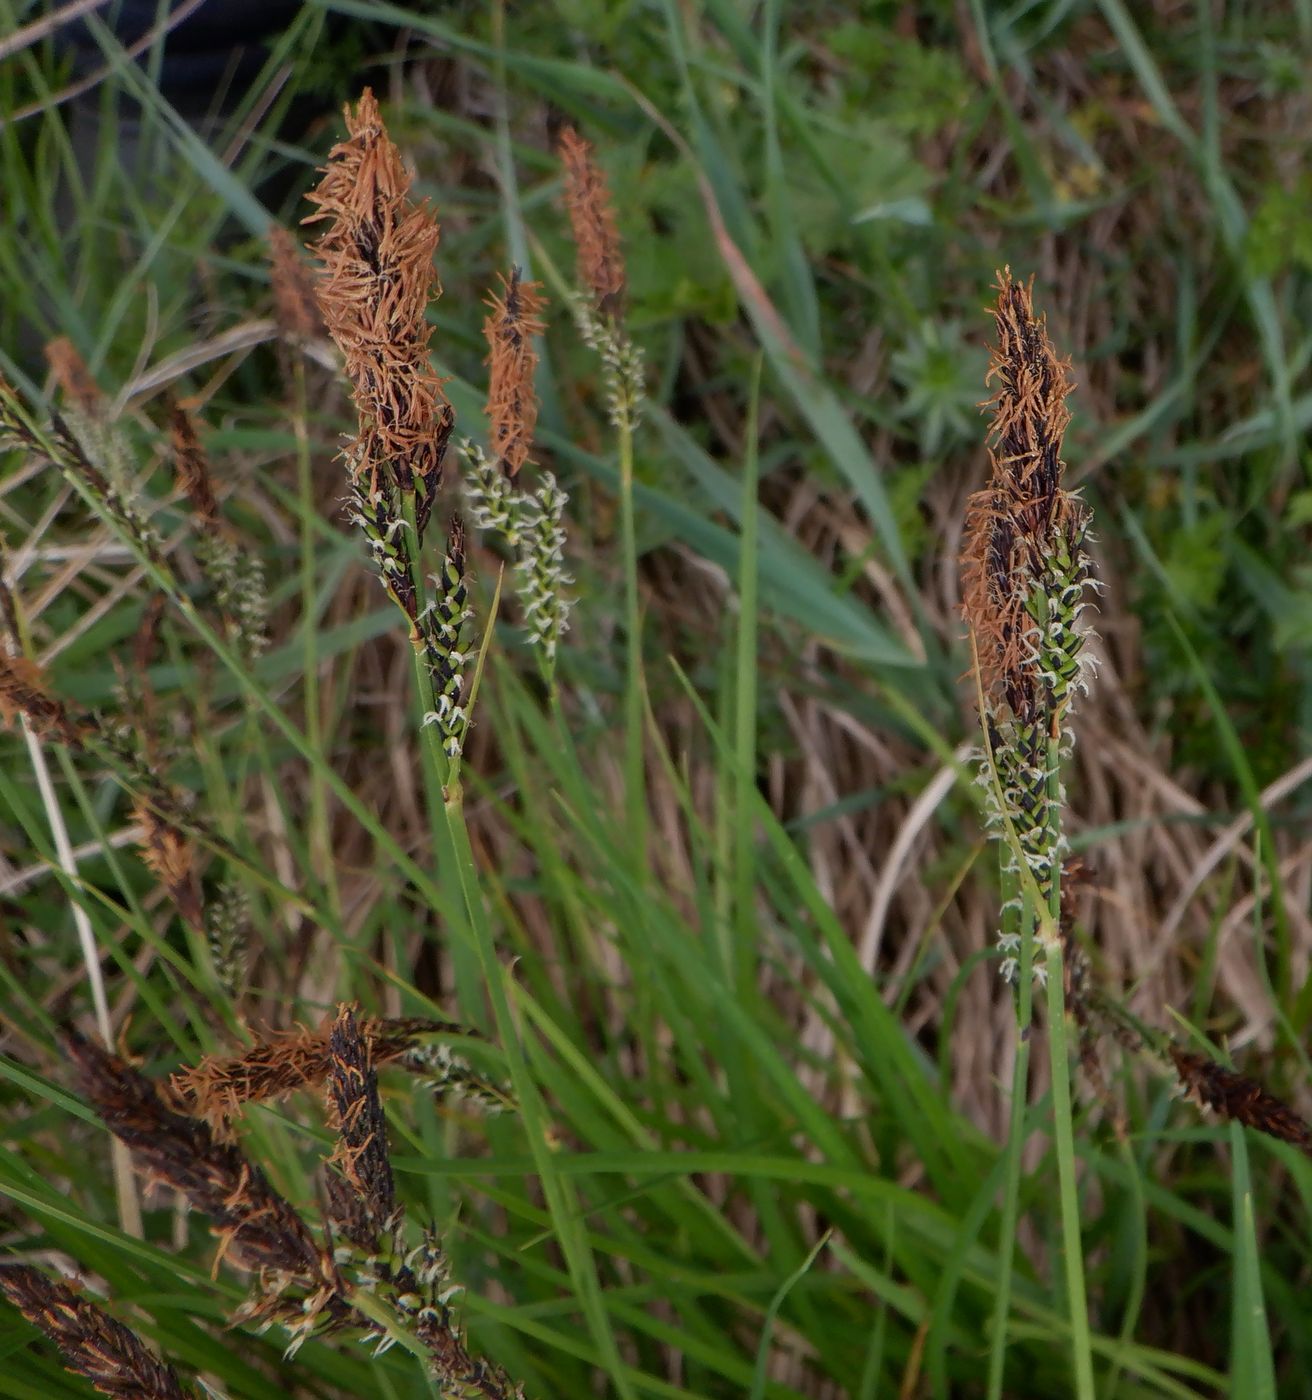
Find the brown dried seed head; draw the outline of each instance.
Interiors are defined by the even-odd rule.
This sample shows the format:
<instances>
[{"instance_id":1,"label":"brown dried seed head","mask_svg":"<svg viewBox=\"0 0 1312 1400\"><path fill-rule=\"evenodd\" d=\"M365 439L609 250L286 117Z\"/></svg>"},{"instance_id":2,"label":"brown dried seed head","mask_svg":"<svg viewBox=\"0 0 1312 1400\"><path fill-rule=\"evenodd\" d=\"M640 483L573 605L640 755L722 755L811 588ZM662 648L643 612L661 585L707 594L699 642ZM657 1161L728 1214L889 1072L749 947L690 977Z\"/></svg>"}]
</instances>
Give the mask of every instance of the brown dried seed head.
<instances>
[{"instance_id":1,"label":"brown dried seed head","mask_svg":"<svg viewBox=\"0 0 1312 1400\"><path fill-rule=\"evenodd\" d=\"M428 303L441 292L432 261L439 241L439 225L427 206L415 206L408 197L411 179L387 133L371 91L366 88L354 112L345 110L349 139L334 147L318 188L306 197L320 209L303 222L328 221L314 248L322 264L315 292L329 333L342 351L359 418L359 446L348 456L357 481L367 472L373 484L381 473L407 492L420 480L431 498L440 478L444 440L440 430L450 408L429 359Z\"/></svg>"},{"instance_id":2,"label":"brown dried seed head","mask_svg":"<svg viewBox=\"0 0 1312 1400\"><path fill-rule=\"evenodd\" d=\"M1265 1090L1257 1081L1233 1071L1202 1055L1171 1046L1169 1052L1182 1085L1202 1103L1227 1120L1237 1122L1297 1147L1312 1156L1312 1127L1288 1106Z\"/></svg>"},{"instance_id":3,"label":"brown dried seed head","mask_svg":"<svg viewBox=\"0 0 1312 1400\"><path fill-rule=\"evenodd\" d=\"M368 1238L352 1238L352 1242L366 1248L389 1227L397 1207L387 1139L386 1123L379 1096L370 1042L361 1031L353 1006L342 1004L330 1032L331 1073L328 1090L329 1106L338 1131L338 1144L331 1162L338 1166L363 1208L363 1219L368 1222ZM361 1219L356 1212L338 1222L340 1228L361 1231Z\"/></svg>"},{"instance_id":4,"label":"brown dried seed head","mask_svg":"<svg viewBox=\"0 0 1312 1400\"><path fill-rule=\"evenodd\" d=\"M163 820L142 801L138 800L134 806L134 814L141 828L140 847L145 864L157 878L187 924L195 930L203 930L204 920L199 878L195 866L195 853L193 847L179 830Z\"/></svg>"},{"instance_id":5,"label":"brown dried seed head","mask_svg":"<svg viewBox=\"0 0 1312 1400\"><path fill-rule=\"evenodd\" d=\"M213 488L208 457L200 441L194 420L179 400L169 400L170 435L175 471L179 485L185 494L202 529L209 531L217 528L220 522L219 506Z\"/></svg>"},{"instance_id":6,"label":"brown dried seed head","mask_svg":"<svg viewBox=\"0 0 1312 1400\"><path fill-rule=\"evenodd\" d=\"M119 1400L186 1400L187 1394L173 1369L150 1353L135 1333L69 1286L53 1280L34 1268L19 1264L0 1264L0 1293L60 1350L66 1370L87 1378L98 1391Z\"/></svg>"},{"instance_id":7,"label":"brown dried seed head","mask_svg":"<svg viewBox=\"0 0 1312 1400\"><path fill-rule=\"evenodd\" d=\"M618 320L621 314L626 283L624 261L613 202L606 177L596 162L591 145L580 137L574 129L568 127L561 133L560 150L565 169L565 195L576 247L577 273L580 286L590 292L599 310Z\"/></svg>"},{"instance_id":8,"label":"brown dried seed head","mask_svg":"<svg viewBox=\"0 0 1312 1400\"><path fill-rule=\"evenodd\" d=\"M63 703L50 692L45 675L36 662L26 657L0 652L0 715L7 724L14 724L20 715L26 717L36 733L76 747L81 741L85 731L72 717Z\"/></svg>"},{"instance_id":9,"label":"brown dried seed head","mask_svg":"<svg viewBox=\"0 0 1312 1400\"><path fill-rule=\"evenodd\" d=\"M241 1267L262 1273L279 1287L292 1282L309 1291L322 1307L337 1293L338 1283L333 1265L316 1245L300 1215L270 1185L261 1170L233 1145L216 1141L206 1125L169 1108L154 1083L127 1062L72 1031L65 1032L65 1043L78 1075L82 1091L110 1130L125 1143L153 1179L179 1190L195 1208L210 1218L221 1240L220 1257L228 1256Z\"/></svg>"},{"instance_id":10,"label":"brown dried seed head","mask_svg":"<svg viewBox=\"0 0 1312 1400\"><path fill-rule=\"evenodd\" d=\"M238 1056L212 1055L171 1076L172 1106L205 1120L217 1132L222 1132L246 1103L275 1102L301 1089L317 1087L325 1082L333 1065L329 1042L330 1023L313 1030L302 1027L272 1033ZM451 1029L446 1023L420 1018L367 1019L361 1023L361 1033L370 1040L374 1066L399 1061L416 1048L418 1036Z\"/></svg>"},{"instance_id":11,"label":"brown dried seed head","mask_svg":"<svg viewBox=\"0 0 1312 1400\"><path fill-rule=\"evenodd\" d=\"M514 268L509 278L501 276L502 294L490 293L487 302L493 312L484 321L484 334L489 346L489 393L485 410L490 422L491 446L507 476L514 478L529 458L539 406L533 382L538 358L532 339L544 330L540 315L545 303L540 282L523 282L518 268Z\"/></svg>"},{"instance_id":12,"label":"brown dried seed head","mask_svg":"<svg viewBox=\"0 0 1312 1400\"><path fill-rule=\"evenodd\" d=\"M1018 715L1026 709L1023 665L1029 621L1027 611L1030 588L1057 528L1073 528L1082 508L1078 500L1062 489L1062 437L1071 417L1065 403L1071 388L1067 362L1057 360L1043 321L1035 317L1030 286L1015 281L1007 268L998 274L998 299L993 313L996 333L988 379L996 382L989 450L992 478L987 488L969 497L962 560L964 616L976 639L985 694L1008 697Z\"/></svg>"},{"instance_id":13,"label":"brown dried seed head","mask_svg":"<svg viewBox=\"0 0 1312 1400\"><path fill-rule=\"evenodd\" d=\"M315 298L313 281L309 270L301 256L298 243L288 230L279 225L270 225L268 234L271 286L275 318L281 338L290 345L302 344L319 334L322 325Z\"/></svg>"},{"instance_id":14,"label":"brown dried seed head","mask_svg":"<svg viewBox=\"0 0 1312 1400\"><path fill-rule=\"evenodd\" d=\"M94 417L103 409L105 397L72 341L67 336L60 336L50 341L43 349L55 379L68 403L90 417Z\"/></svg>"}]
</instances>

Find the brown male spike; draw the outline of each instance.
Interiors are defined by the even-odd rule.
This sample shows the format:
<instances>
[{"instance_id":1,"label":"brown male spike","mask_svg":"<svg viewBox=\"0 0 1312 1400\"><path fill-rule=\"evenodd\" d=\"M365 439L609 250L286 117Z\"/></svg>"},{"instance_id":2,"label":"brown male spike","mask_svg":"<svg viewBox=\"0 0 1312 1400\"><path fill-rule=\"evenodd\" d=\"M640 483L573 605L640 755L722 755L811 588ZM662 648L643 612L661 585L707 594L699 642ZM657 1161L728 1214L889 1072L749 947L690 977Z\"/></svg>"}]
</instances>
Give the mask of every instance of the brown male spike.
<instances>
[{"instance_id":1,"label":"brown male spike","mask_svg":"<svg viewBox=\"0 0 1312 1400\"><path fill-rule=\"evenodd\" d=\"M43 347L45 356L56 381L69 405L90 418L95 418L104 408L105 396L70 337L58 336Z\"/></svg>"},{"instance_id":2,"label":"brown male spike","mask_svg":"<svg viewBox=\"0 0 1312 1400\"><path fill-rule=\"evenodd\" d=\"M45 674L36 662L24 656L10 654L0 649L0 716L6 724L14 724L20 716L25 716L35 732L44 737L55 739L72 747L79 747L87 731L73 717L63 702L51 693Z\"/></svg>"},{"instance_id":3,"label":"brown male spike","mask_svg":"<svg viewBox=\"0 0 1312 1400\"><path fill-rule=\"evenodd\" d=\"M301 345L321 332L322 326L310 272L302 258L298 243L289 231L280 225L272 224L268 232L270 281L275 321L284 344Z\"/></svg>"},{"instance_id":4,"label":"brown male spike","mask_svg":"<svg viewBox=\"0 0 1312 1400\"><path fill-rule=\"evenodd\" d=\"M59 1349L66 1369L87 1379L100 1393L121 1400L187 1400L188 1394L173 1369L153 1355L134 1332L66 1284L52 1280L39 1270L23 1264L0 1263L0 1293Z\"/></svg>"},{"instance_id":5,"label":"brown male spike","mask_svg":"<svg viewBox=\"0 0 1312 1400\"><path fill-rule=\"evenodd\" d=\"M540 283L523 281L519 268L512 269L509 279L501 275L502 294L490 293L487 302L493 312L484 321L484 334L489 346L489 392L485 409L490 425L490 445L507 477L514 478L529 458L538 411L538 402L534 387L534 375L538 359L533 339L545 329L540 315L545 302Z\"/></svg>"},{"instance_id":6,"label":"brown male spike","mask_svg":"<svg viewBox=\"0 0 1312 1400\"><path fill-rule=\"evenodd\" d=\"M576 247L577 273L580 287L590 293L599 311L615 320L621 316L626 285L625 268L613 201L605 174L597 163L591 146L570 126L561 133L559 147L565 170L565 197Z\"/></svg>"},{"instance_id":7,"label":"brown male spike","mask_svg":"<svg viewBox=\"0 0 1312 1400\"><path fill-rule=\"evenodd\" d=\"M170 398L169 405L170 438L175 473L179 485L188 499L198 523L203 531L212 531L220 527L220 511L214 491L208 456L200 440L193 417L179 401Z\"/></svg>"},{"instance_id":8,"label":"brown male spike","mask_svg":"<svg viewBox=\"0 0 1312 1400\"><path fill-rule=\"evenodd\" d=\"M1296 1147L1312 1157L1312 1126L1279 1099L1269 1093L1255 1080L1231 1070L1202 1055L1171 1045L1169 1053L1181 1083L1192 1096L1226 1120L1236 1122Z\"/></svg>"},{"instance_id":9,"label":"brown male spike","mask_svg":"<svg viewBox=\"0 0 1312 1400\"><path fill-rule=\"evenodd\" d=\"M372 1245L394 1225L396 1202L384 1114L379 1096L371 1043L362 1031L352 1005L340 1006L329 1036L331 1067L328 1089L328 1104L338 1132L338 1144L332 1160L352 1189L361 1209L338 1223L351 1231L352 1243L362 1246Z\"/></svg>"},{"instance_id":10,"label":"brown male spike","mask_svg":"<svg viewBox=\"0 0 1312 1400\"><path fill-rule=\"evenodd\" d=\"M1062 439L1071 416L1065 402L1071 388L1068 362L1057 359L1043 321L1035 317L1030 285L1016 282L1006 268L999 274L994 318L996 337L988 379L997 381L990 446L991 482L968 500L963 555L963 613L977 643L985 695L1006 700L1021 723L1033 723L1039 716L1042 699L1037 677L1028 666L1031 594L1052 552L1054 535L1063 535L1075 555L1086 527L1083 503L1062 488Z\"/></svg>"},{"instance_id":11,"label":"brown male spike","mask_svg":"<svg viewBox=\"0 0 1312 1400\"><path fill-rule=\"evenodd\" d=\"M438 223L426 204L417 206L407 197L412 182L388 133L372 91L366 87L354 111L345 108L348 139L334 147L318 188L306 197L320 209L303 222L328 221L314 248L324 268L317 281L317 300L329 333L343 354L359 419L358 442L349 456L352 478L376 484L380 475L408 493L419 483L430 502L440 481L443 454L453 415L429 358L428 303L441 292L433 261L440 237Z\"/></svg>"},{"instance_id":12,"label":"brown male spike","mask_svg":"<svg viewBox=\"0 0 1312 1400\"><path fill-rule=\"evenodd\" d=\"M257 1311L278 1312L281 1295L292 1286L306 1296L288 1306L306 1318L335 1303L340 1283L331 1259L318 1247L297 1211L271 1187L263 1172L234 1145L218 1142L204 1123L170 1109L153 1082L127 1062L70 1030L65 1032L65 1045L77 1071L81 1089L108 1128L129 1147L154 1180L171 1186L211 1220L221 1240L220 1255L259 1275L268 1302Z\"/></svg>"}]
</instances>

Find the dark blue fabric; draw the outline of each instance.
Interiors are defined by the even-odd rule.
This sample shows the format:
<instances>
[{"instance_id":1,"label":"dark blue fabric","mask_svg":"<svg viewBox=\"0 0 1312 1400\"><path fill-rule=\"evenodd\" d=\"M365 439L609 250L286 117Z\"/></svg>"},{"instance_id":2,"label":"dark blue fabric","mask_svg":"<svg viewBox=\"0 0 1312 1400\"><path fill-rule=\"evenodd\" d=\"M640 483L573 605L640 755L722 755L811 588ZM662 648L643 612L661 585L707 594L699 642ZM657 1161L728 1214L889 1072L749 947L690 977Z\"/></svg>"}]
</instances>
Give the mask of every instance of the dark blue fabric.
<instances>
[{"instance_id":1,"label":"dark blue fabric","mask_svg":"<svg viewBox=\"0 0 1312 1400\"><path fill-rule=\"evenodd\" d=\"M261 41L281 31L301 8L302 0L207 0L165 35L159 87L168 95L209 92L223 79L251 79L269 56ZM163 7L155 0L114 0L96 15L125 47L152 31L163 12L178 9L183 0L165 0ZM88 22L82 20L61 30L61 37L70 49L77 76L103 66L103 53Z\"/></svg>"}]
</instances>

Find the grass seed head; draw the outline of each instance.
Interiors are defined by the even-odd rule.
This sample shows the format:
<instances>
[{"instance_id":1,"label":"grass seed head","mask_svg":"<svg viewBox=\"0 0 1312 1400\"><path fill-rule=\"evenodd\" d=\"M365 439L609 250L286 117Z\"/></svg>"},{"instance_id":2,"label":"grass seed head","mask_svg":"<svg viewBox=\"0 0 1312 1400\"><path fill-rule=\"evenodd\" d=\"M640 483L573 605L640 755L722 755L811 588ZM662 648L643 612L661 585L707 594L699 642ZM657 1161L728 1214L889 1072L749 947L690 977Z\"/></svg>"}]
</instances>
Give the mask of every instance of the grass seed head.
<instances>
[{"instance_id":1,"label":"grass seed head","mask_svg":"<svg viewBox=\"0 0 1312 1400\"><path fill-rule=\"evenodd\" d=\"M97 418L104 412L105 396L70 338L60 335L45 345L44 352L52 373L68 405L89 418Z\"/></svg>"},{"instance_id":2,"label":"grass seed head","mask_svg":"<svg viewBox=\"0 0 1312 1400\"><path fill-rule=\"evenodd\" d=\"M220 512L213 485L208 456L200 440L194 419L179 401L171 400L169 406L170 439L177 482L191 506L198 524L203 532L213 531L220 526Z\"/></svg>"},{"instance_id":3,"label":"grass seed head","mask_svg":"<svg viewBox=\"0 0 1312 1400\"><path fill-rule=\"evenodd\" d=\"M210 1218L222 1241L220 1255L260 1275L262 1288L273 1301L293 1286L321 1309L337 1291L334 1273L296 1210L270 1186L262 1171L233 1144L218 1142L204 1122L172 1110L154 1083L126 1061L72 1031L65 1032L65 1043L76 1070L82 1091L109 1129L130 1148L150 1177L181 1192L193 1207Z\"/></svg>"},{"instance_id":4,"label":"grass seed head","mask_svg":"<svg viewBox=\"0 0 1312 1400\"><path fill-rule=\"evenodd\" d=\"M489 393L485 411L489 419L491 447L507 477L515 478L529 457L539 407L533 380L538 359L533 339L545 329L540 317L545 301L539 282L524 282L517 267L508 278L501 276L502 294L491 293L487 301L493 313L484 320L484 334L489 346Z\"/></svg>"},{"instance_id":5,"label":"grass seed head","mask_svg":"<svg viewBox=\"0 0 1312 1400\"><path fill-rule=\"evenodd\" d=\"M29 658L0 651L0 715L7 724L13 724L23 715L37 734L77 748L87 733L84 728L71 714L62 701L51 692L46 676L37 663Z\"/></svg>"},{"instance_id":6,"label":"grass seed head","mask_svg":"<svg viewBox=\"0 0 1312 1400\"><path fill-rule=\"evenodd\" d=\"M606 177L596 160L592 147L570 126L561 133L559 147L564 165L565 197L576 249L577 277L580 289L587 292L602 315L616 321L621 320L626 286L625 267L613 200Z\"/></svg>"},{"instance_id":7,"label":"grass seed head","mask_svg":"<svg viewBox=\"0 0 1312 1400\"><path fill-rule=\"evenodd\" d=\"M1082 635L1075 626L1089 570L1084 547L1088 512L1078 497L1063 489L1062 440L1071 415L1065 403L1071 388L1068 363L1057 358L1042 320L1035 317L1030 286L1014 280L1006 268L999 274L994 319L996 334L989 379L996 382L989 450L992 477L988 486L971 497L967 510L963 561L963 614L976 639L985 696L1005 701L1016 719L1028 725L1043 719L1052 682L1047 672L1057 667L1060 686L1078 683Z\"/></svg>"},{"instance_id":8,"label":"grass seed head","mask_svg":"<svg viewBox=\"0 0 1312 1400\"><path fill-rule=\"evenodd\" d=\"M287 345L300 346L322 333L322 322L316 300L313 279L302 257L298 243L289 231L280 225L272 224L268 232L270 280L275 321L282 341Z\"/></svg>"},{"instance_id":9,"label":"grass seed head","mask_svg":"<svg viewBox=\"0 0 1312 1400\"><path fill-rule=\"evenodd\" d=\"M188 1394L174 1370L151 1353L136 1334L67 1284L55 1281L28 1265L0 1263L0 1293L59 1349L66 1369L87 1379L100 1393L121 1400L187 1400Z\"/></svg>"},{"instance_id":10,"label":"grass seed head","mask_svg":"<svg viewBox=\"0 0 1312 1400\"><path fill-rule=\"evenodd\" d=\"M329 1109L338 1131L338 1144L333 1159L361 1205L361 1210L339 1224L354 1230L366 1229L368 1240L376 1240L391 1228L396 1209L395 1190L390 1161L385 1118L379 1096L370 1040L362 1031L353 1006L341 1005L328 1037L331 1062L328 1090ZM351 1242L363 1246L366 1241L356 1238Z\"/></svg>"},{"instance_id":11,"label":"grass seed head","mask_svg":"<svg viewBox=\"0 0 1312 1400\"><path fill-rule=\"evenodd\" d=\"M1226 1120L1236 1122L1296 1147L1312 1157L1312 1127L1292 1109L1267 1091L1255 1080L1231 1070L1205 1056L1171 1045L1169 1053L1182 1086L1191 1096Z\"/></svg>"},{"instance_id":12,"label":"grass seed head","mask_svg":"<svg viewBox=\"0 0 1312 1400\"><path fill-rule=\"evenodd\" d=\"M192 929L203 933L205 923L199 876L196 869L194 848L182 832L164 820L141 800L134 803L134 814L140 830L139 844L144 862L160 883L184 920Z\"/></svg>"},{"instance_id":13,"label":"grass seed head","mask_svg":"<svg viewBox=\"0 0 1312 1400\"><path fill-rule=\"evenodd\" d=\"M428 303L441 292L433 262L439 239L439 224L427 206L410 201L411 178L388 134L372 91L366 88L355 109L345 108L348 139L334 147L318 188L307 196L319 209L305 221L327 223L313 247L321 263L316 292L324 323L343 355L359 419L357 443L347 456L352 475L376 485L381 475L404 492L418 491L431 503L439 482L453 415L429 359Z\"/></svg>"}]
</instances>

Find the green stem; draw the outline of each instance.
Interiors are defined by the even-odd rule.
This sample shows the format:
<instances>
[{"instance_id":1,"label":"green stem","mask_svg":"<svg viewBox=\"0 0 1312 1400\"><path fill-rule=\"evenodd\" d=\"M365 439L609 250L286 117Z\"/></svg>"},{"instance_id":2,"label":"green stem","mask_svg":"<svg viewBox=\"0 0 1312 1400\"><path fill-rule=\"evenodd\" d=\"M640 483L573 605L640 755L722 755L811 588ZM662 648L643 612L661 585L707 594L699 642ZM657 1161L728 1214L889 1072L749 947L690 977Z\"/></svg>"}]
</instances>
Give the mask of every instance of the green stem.
<instances>
[{"instance_id":1,"label":"green stem","mask_svg":"<svg viewBox=\"0 0 1312 1400\"><path fill-rule=\"evenodd\" d=\"M1017 996L1018 1035L1013 1065L1012 1090L999 1247L1000 1259L993 1317L987 1393L988 1400L1001 1400L1007 1347L1007 1330L1018 1219L1022 1152L1025 1135L1032 1012L1034 925L1033 901L1027 891L1022 893L1023 905L1018 921L1021 940ZM1003 874L1004 904L1021 889L1015 872Z\"/></svg>"},{"instance_id":2,"label":"green stem","mask_svg":"<svg viewBox=\"0 0 1312 1400\"><path fill-rule=\"evenodd\" d=\"M622 551L625 576L626 675L625 694L625 808L628 834L635 853L640 861L645 854L646 820L643 727L643 682L642 641L638 577L638 562L633 492L633 432L631 423L625 414L618 427Z\"/></svg>"},{"instance_id":3,"label":"green stem","mask_svg":"<svg viewBox=\"0 0 1312 1400\"><path fill-rule=\"evenodd\" d=\"M1060 905L1061 853L1060 717L1052 724L1046 752L1048 831L1048 848L1052 858L1049 886L1049 927L1044 946L1047 981L1048 1034L1047 1038L1052 1089L1054 1136L1058 1167L1064 1262L1078 1400L1094 1400L1094 1384L1078 1201L1071 1100Z\"/></svg>"},{"instance_id":4,"label":"green stem","mask_svg":"<svg viewBox=\"0 0 1312 1400\"><path fill-rule=\"evenodd\" d=\"M1048 1047L1051 1072L1055 1143L1058 1166L1064 1266L1075 1370L1075 1393L1079 1400L1094 1400L1095 1395L1078 1202L1067 1042L1062 951L1059 940L1047 948Z\"/></svg>"}]
</instances>

